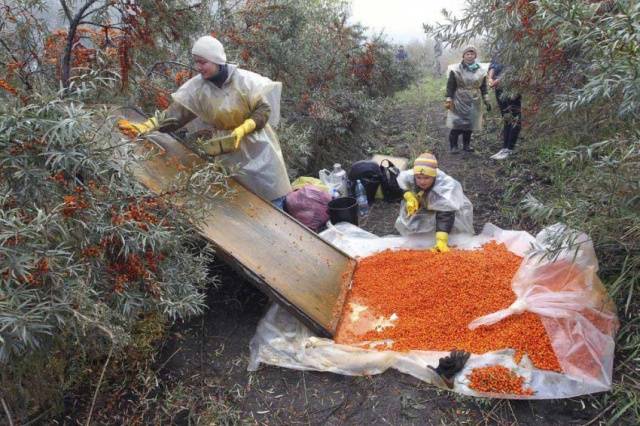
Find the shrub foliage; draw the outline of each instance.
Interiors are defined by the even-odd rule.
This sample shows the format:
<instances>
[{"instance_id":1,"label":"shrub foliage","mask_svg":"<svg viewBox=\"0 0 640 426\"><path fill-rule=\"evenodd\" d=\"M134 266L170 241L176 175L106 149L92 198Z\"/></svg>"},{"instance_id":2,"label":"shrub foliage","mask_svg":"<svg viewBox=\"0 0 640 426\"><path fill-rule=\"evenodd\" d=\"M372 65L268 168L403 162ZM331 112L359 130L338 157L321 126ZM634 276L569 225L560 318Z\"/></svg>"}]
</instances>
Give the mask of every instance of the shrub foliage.
<instances>
[{"instance_id":1,"label":"shrub foliage","mask_svg":"<svg viewBox=\"0 0 640 426\"><path fill-rule=\"evenodd\" d=\"M528 128L530 139L536 144L539 163L529 171L539 179L534 183L518 179L516 171L513 184L526 194L522 202L523 212L543 225L559 220L588 232L594 241L601 264L601 272L618 304L623 326L618 337L618 356L614 392L599 399L611 424L620 419L639 419L638 372L631 366L639 355L640 331L638 321L639 307L637 289L640 278L640 166L640 128L637 116L640 109L640 65L637 59L640 51L640 3L629 0L567 0L513 1L469 0L464 14L459 17L449 15L447 24L424 28L430 34L441 37L457 46L471 39L482 38L487 49L509 67L504 79L505 88L524 94L524 123Z\"/></svg>"},{"instance_id":2,"label":"shrub foliage","mask_svg":"<svg viewBox=\"0 0 640 426\"><path fill-rule=\"evenodd\" d=\"M226 172L211 164L182 175L172 192L155 196L147 191L131 176L134 145L115 132L112 120L122 112L111 105L135 105L149 116L169 106L171 93L195 73L189 49L196 37L211 33L223 40L231 62L283 82L281 141L292 175L308 172L313 158L322 165L363 151L358 139L359 129L369 127L375 112L375 100L409 84L417 75L414 62L394 60L395 48L380 37L367 41L362 27L348 24L347 3L339 0L303 2L291 0L203 1L0 0L0 305L0 383L7 393L0 393L3 409L25 423L48 407L59 413L62 395L86 387L97 364L126 365L128 356L149 357L156 337L170 321L198 314L205 308L202 289L211 278L205 273L211 250L195 237L191 218L170 202L178 194L185 208L199 203L204 212L209 198L223 192ZM220 184L221 190L213 194L203 191L211 183Z\"/></svg>"}]
</instances>

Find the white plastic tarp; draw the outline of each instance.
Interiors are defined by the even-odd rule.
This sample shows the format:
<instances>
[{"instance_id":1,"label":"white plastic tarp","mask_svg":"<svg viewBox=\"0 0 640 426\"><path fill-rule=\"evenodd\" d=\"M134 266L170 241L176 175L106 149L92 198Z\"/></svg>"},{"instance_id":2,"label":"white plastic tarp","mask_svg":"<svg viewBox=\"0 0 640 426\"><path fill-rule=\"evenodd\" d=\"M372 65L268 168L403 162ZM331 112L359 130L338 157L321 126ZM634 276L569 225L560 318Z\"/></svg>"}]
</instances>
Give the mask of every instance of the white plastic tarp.
<instances>
[{"instance_id":1,"label":"white plastic tarp","mask_svg":"<svg viewBox=\"0 0 640 426\"><path fill-rule=\"evenodd\" d=\"M614 308L597 276L597 262L591 241L584 234L574 233L573 245L557 252L553 259L547 255L551 236L567 231L561 224L548 227L535 238L526 232L503 230L487 223L480 235L451 234L450 245L463 249L478 248L487 241L494 240L504 243L511 252L523 257L522 264L511 282L517 301L506 310L476 320L474 325L496 322L507 316L528 310L540 315L563 371L560 373L536 369L525 355L518 364L514 359L515 351L508 349L482 354L472 354L463 371L456 376L452 390L465 395L525 399L557 399L610 390L614 349L614 337L618 324ZM274 304L259 324L255 335L251 342L251 356L249 370L256 370L261 363L302 370L326 371L346 375L369 375L382 373L389 368L394 368L424 381L441 387L445 386L441 379L426 365L437 366L439 358L448 355L443 352L413 350L408 352L399 352L336 344L333 340L316 337L296 319ZM319 234L326 240L353 256L362 257L388 249L418 249L432 247L434 235L401 237L397 236L378 237L350 224L340 223ZM474 368L501 364L526 379L524 387L533 389L535 393L530 396L479 393L468 387L468 376Z\"/></svg>"}]
</instances>

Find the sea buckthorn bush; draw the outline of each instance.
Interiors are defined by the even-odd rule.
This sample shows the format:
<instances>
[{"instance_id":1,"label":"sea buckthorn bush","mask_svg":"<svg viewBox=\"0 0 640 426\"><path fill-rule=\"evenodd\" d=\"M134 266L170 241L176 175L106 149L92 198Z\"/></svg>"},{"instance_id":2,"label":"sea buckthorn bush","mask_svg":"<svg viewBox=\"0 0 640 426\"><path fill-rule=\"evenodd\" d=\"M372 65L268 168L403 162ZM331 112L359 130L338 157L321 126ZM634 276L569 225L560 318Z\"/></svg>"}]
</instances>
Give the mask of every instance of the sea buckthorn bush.
<instances>
[{"instance_id":1,"label":"sea buckthorn bush","mask_svg":"<svg viewBox=\"0 0 640 426\"><path fill-rule=\"evenodd\" d=\"M361 26L348 24L348 6L342 1L314 2L254 0L230 13L225 25L214 26L214 32L242 66L283 82L282 112L288 124L306 130L308 150L307 171L317 173L317 169L338 160L362 158L364 145L358 142L361 133L370 127L376 112L376 99L407 87L420 74L413 61L395 61L395 47L381 37L368 40ZM288 158L292 158L296 148L289 148L290 142L281 138ZM295 157L292 162L303 163Z\"/></svg>"},{"instance_id":2,"label":"sea buckthorn bush","mask_svg":"<svg viewBox=\"0 0 640 426\"><path fill-rule=\"evenodd\" d=\"M295 0L254 0L246 2L221 3L203 27L222 42L226 50L228 61L283 83L281 110L283 120L279 137L291 176L306 173L317 174L317 170L337 161L361 159L368 147L363 143L363 135L371 127L378 113L379 99L406 87L421 75L415 57L402 62L395 59L396 48L382 36L368 39L362 26L348 23L348 6L344 1L302 2ZM162 107L164 97L178 87L177 74L186 70L173 62L156 66L151 74L152 81L141 81L140 102L148 108ZM190 47L178 52L177 63L191 64ZM153 93L163 90L164 96L159 98Z\"/></svg>"},{"instance_id":3,"label":"sea buckthorn bush","mask_svg":"<svg viewBox=\"0 0 640 426\"><path fill-rule=\"evenodd\" d=\"M522 154L513 167L505 167L508 176L505 201L509 203L523 202L513 213L519 223L524 215L536 226L543 226L560 221L588 233L594 242L600 264L600 274L617 304L622 327L617 338L617 358L614 375L614 391L597 399L609 424L625 418L636 424L640 418L640 408L637 386L631 384L640 380L638 370L631 367L640 354L640 320L637 287L640 280L640 177L640 137L638 115L640 108L640 74L638 70L640 8L636 0L511 0L505 1L469 0L464 13L457 17L450 15L444 25L426 28L427 32L457 46L473 39L483 38L485 59L497 52L501 62L511 67L504 77L505 88L523 95L523 137L517 148ZM571 244L569 238L559 238L557 246Z\"/></svg>"},{"instance_id":4,"label":"sea buckthorn bush","mask_svg":"<svg viewBox=\"0 0 640 426\"><path fill-rule=\"evenodd\" d=\"M139 106L148 116L170 105L170 94L194 74L189 50L197 37L212 32L224 42L231 62L283 82L282 123L279 133L292 176L315 169L312 159L326 167L326 162L344 158L345 153L360 155L365 148L357 137L374 120L376 99L407 85L417 73L411 62L397 63L393 58L394 47L382 39L367 40L361 27L347 24L347 9L343 1L303 2L289 0L236 2L145 0L83 1L0 0L0 148L0 202L2 206L0 236L0 364L0 385L15 419L28 423L30 416L53 407L57 414L64 395L95 381L94 374L113 348L112 364L124 365L132 359L117 359L115 353L126 354L138 339L150 341L175 319L197 314L205 307L201 290L207 281L206 266L209 253L181 211L172 207L169 196L152 196L131 177L128 161L113 159L113 147L107 142L120 139L107 116L120 114L119 106ZM224 185L226 175L211 165L186 178L191 195L211 181ZM158 327L134 327L140 320ZM122 141L117 149L128 150L129 141Z\"/></svg>"},{"instance_id":5,"label":"sea buckthorn bush","mask_svg":"<svg viewBox=\"0 0 640 426\"><path fill-rule=\"evenodd\" d=\"M5 400L16 414L21 406L55 405L58 401L35 401L33 394L43 390L40 386L27 385L37 376L46 377L54 356L69 369L83 352L88 365L102 358L110 350L117 354L134 344L133 332L139 322L154 317L156 324L165 324L202 313L205 307L203 289L209 281L207 270L212 252L197 236L187 214L170 204L175 193L152 194L135 181L131 173L132 159L129 140L115 137L109 111L84 108L83 101L92 96L90 89L66 94L65 98L42 98L42 103L20 106L17 100L0 104L0 377ZM49 377L48 387L63 386L68 370L59 376ZM25 369L25 362L39 361Z\"/></svg>"}]
</instances>

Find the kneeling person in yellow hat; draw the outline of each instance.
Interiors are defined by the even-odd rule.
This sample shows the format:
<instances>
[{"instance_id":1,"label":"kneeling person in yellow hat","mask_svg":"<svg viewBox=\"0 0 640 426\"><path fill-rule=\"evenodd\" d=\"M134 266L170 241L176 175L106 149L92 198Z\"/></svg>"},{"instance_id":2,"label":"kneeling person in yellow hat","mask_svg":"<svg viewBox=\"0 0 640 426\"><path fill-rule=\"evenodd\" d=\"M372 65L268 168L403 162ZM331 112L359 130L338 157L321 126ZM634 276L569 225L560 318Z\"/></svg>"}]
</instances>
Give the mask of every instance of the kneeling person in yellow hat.
<instances>
[{"instance_id":1,"label":"kneeling person in yellow hat","mask_svg":"<svg viewBox=\"0 0 640 426\"><path fill-rule=\"evenodd\" d=\"M473 234L473 208L471 203L464 194L460 183L439 169L437 160L432 153L423 153L415 161L412 169L401 172L398 178L398 184L405 191L399 214L395 226L399 233L404 236L414 234L435 232L436 238L436 243L433 249L442 252L448 251L448 236L452 231Z\"/></svg>"}]
</instances>

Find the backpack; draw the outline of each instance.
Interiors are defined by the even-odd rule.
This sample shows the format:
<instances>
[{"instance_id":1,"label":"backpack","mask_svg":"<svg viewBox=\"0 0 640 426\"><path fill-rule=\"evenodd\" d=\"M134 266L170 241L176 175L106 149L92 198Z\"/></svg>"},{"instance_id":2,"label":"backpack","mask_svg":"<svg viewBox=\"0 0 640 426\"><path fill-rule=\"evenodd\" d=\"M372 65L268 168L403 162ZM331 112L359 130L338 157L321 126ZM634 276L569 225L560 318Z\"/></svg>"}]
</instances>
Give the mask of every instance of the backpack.
<instances>
[{"instance_id":1,"label":"backpack","mask_svg":"<svg viewBox=\"0 0 640 426\"><path fill-rule=\"evenodd\" d=\"M391 202L401 199L404 191L400 187L397 181L400 171L392 162L387 159L383 159L381 162L379 167L381 176L381 183L384 201Z\"/></svg>"}]
</instances>

